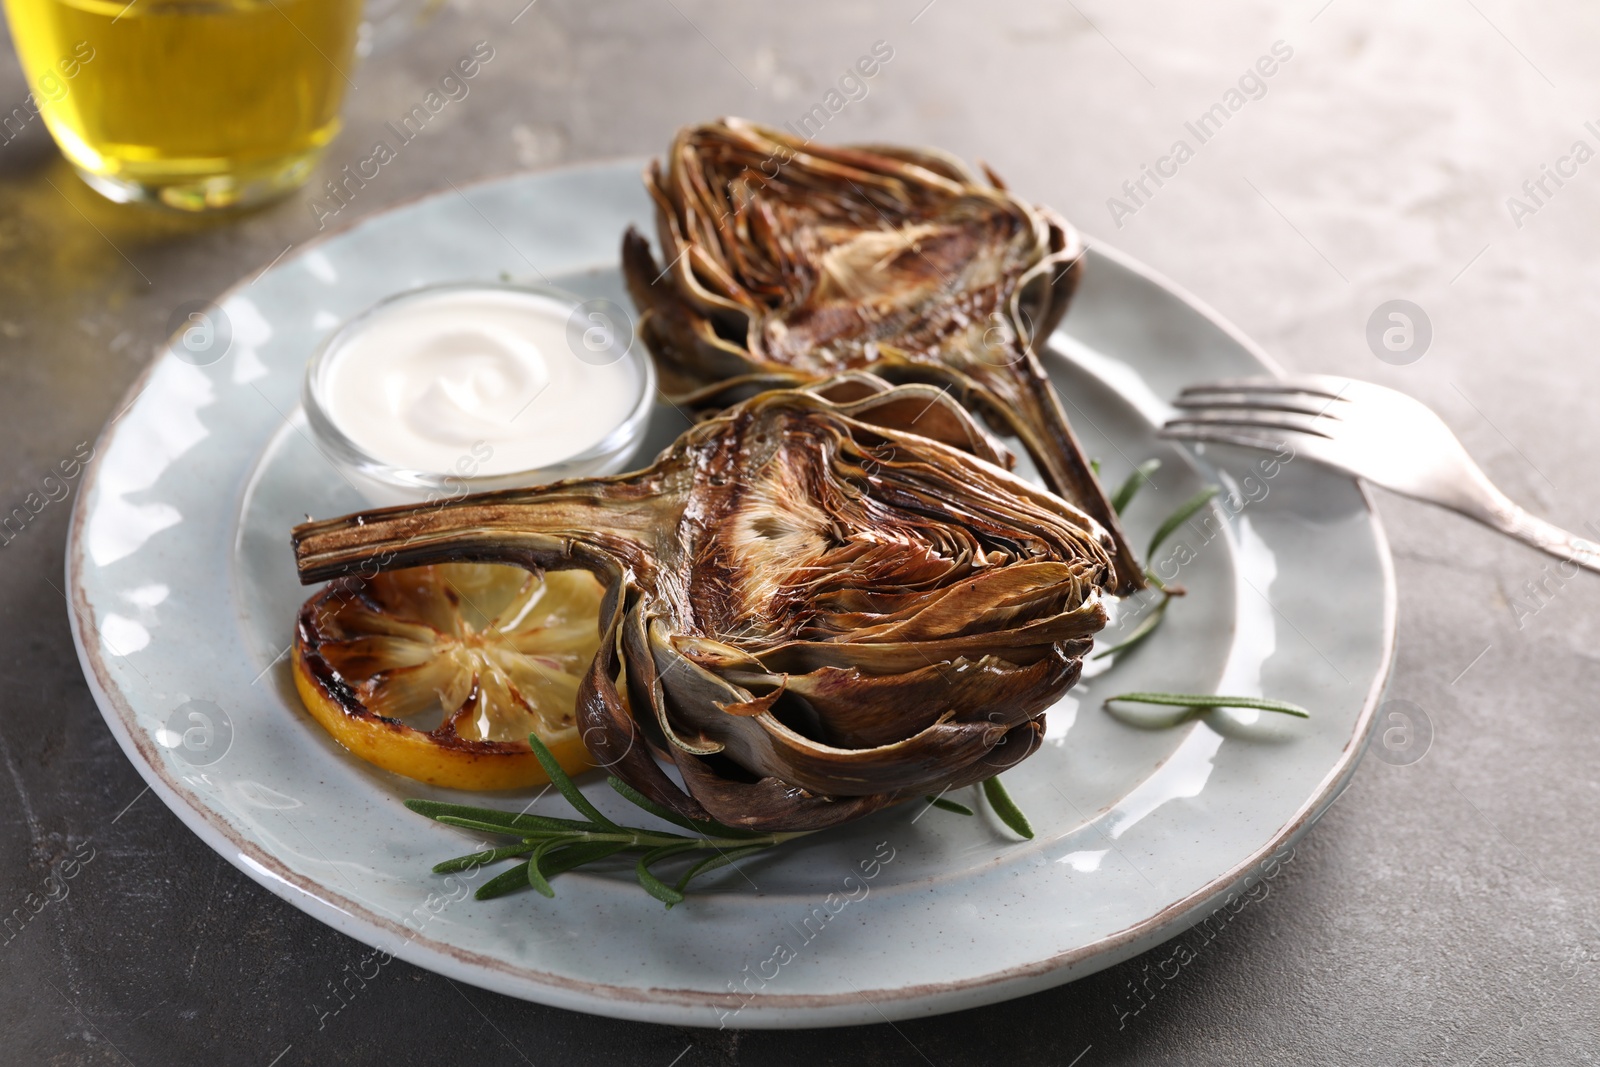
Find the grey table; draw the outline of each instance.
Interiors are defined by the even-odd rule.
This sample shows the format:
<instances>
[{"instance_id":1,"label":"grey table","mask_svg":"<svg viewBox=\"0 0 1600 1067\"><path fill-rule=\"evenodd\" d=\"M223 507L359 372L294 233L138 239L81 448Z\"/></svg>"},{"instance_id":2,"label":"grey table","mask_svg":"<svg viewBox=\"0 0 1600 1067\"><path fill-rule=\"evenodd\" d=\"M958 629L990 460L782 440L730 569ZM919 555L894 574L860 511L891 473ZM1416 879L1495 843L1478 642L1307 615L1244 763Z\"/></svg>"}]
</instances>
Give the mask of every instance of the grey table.
<instances>
[{"instance_id":1,"label":"grey table","mask_svg":"<svg viewBox=\"0 0 1600 1067\"><path fill-rule=\"evenodd\" d=\"M1600 945L1596 935L1600 808L1600 580L1562 580L1549 560L1447 514L1381 495L1399 573L1401 641L1389 696L1412 706L1411 762L1371 759L1280 875L1171 981L1157 974L1169 948L1029 999L943 1018L830 1032L723 1033L612 1022L518 1002L394 962L337 1016L317 1009L365 950L260 889L200 843L143 786L104 726L79 673L60 587L69 501L52 502L0 552L0 914L47 890L59 899L0 936L0 1062L38 1064L710 1064L1574 1064L1600 1059ZM894 55L861 97L828 118L823 138L927 142L991 162L1018 188L1189 286L1293 368L1349 374L1398 386L1437 407L1508 493L1571 529L1600 518L1596 360L1600 167L1573 143L1600 149L1599 9L1576 2L1264 0L979 4L974 0L760 4L715 0L457 0L427 30L361 68L324 175L351 161L478 40L497 51L472 88L333 220L340 223L445 185L560 162L659 152L679 123L730 112L781 124L805 116L856 58L884 40ZM311 191L244 218L195 220L114 207L80 184L34 120L0 148L0 511L18 504L109 417L180 303L210 296L318 231ZM1405 366L1378 360L1366 337L1369 317L1392 298L1416 302L1432 326L1427 350ZM9 50L0 63L0 111L26 93ZM1240 80L1279 40L1290 53L1269 78ZM93 856L68 883L46 881L66 858ZM1230 101L1203 140L1185 126ZM1193 157L1162 163L1181 138ZM1146 163L1172 175L1139 185Z\"/></svg>"}]
</instances>

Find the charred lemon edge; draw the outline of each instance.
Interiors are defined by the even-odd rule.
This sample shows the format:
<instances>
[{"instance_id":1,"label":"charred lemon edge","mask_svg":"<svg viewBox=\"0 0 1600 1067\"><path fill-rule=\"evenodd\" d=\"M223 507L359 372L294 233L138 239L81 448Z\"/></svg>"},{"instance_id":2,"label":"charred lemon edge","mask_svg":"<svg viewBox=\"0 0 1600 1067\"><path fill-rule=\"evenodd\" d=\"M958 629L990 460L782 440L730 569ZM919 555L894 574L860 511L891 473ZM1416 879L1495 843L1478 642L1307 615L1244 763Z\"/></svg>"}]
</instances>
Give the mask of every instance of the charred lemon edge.
<instances>
[{"instance_id":1,"label":"charred lemon edge","mask_svg":"<svg viewBox=\"0 0 1600 1067\"><path fill-rule=\"evenodd\" d=\"M370 764L399 775L433 785L470 791L509 790L547 783L550 779L526 742L479 741L464 739L441 740L396 720L380 717L357 703L339 698L311 669L304 639L297 633L294 645L293 672L297 691L308 714L343 748ZM566 773L576 774L595 766L574 725L547 737L540 737Z\"/></svg>"}]
</instances>

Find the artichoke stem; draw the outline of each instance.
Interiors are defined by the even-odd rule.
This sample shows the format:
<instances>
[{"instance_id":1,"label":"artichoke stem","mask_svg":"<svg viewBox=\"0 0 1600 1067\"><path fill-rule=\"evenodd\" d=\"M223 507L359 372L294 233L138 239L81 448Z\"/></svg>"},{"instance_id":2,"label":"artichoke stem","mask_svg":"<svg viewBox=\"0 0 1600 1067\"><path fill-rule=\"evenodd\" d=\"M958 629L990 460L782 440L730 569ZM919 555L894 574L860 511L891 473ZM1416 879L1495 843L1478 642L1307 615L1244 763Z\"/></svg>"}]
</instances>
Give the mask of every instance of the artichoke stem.
<instances>
[{"instance_id":1,"label":"artichoke stem","mask_svg":"<svg viewBox=\"0 0 1600 1067\"><path fill-rule=\"evenodd\" d=\"M536 570L587 569L603 578L616 571L618 560L637 569L652 566L644 537L664 519L651 491L629 492L636 487L610 479L482 495L448 502L377 510L297 526L292 537L298 574L303 585L354 574L369 576L381 571L455 561L512 564Z\"/></svg>"},{"instance_id":2,"label":"artichoke stem","mask_svg":"<svg viewBox=\"0 0 1600 1067\"><path fill-rule=\"evenodd\" d=\"M1106 493L1085 460L1084 453L1069 424L1056 390L1035 358L1029 355L1010 377L1022 387L1018 401L1021 411L1014 414L1011 425L1051 490L1080 506L1108 532L1115 542L1116 595L1127 595L1145 587L1144 567L1135 554Z\"/></svg>"}]
</instances>

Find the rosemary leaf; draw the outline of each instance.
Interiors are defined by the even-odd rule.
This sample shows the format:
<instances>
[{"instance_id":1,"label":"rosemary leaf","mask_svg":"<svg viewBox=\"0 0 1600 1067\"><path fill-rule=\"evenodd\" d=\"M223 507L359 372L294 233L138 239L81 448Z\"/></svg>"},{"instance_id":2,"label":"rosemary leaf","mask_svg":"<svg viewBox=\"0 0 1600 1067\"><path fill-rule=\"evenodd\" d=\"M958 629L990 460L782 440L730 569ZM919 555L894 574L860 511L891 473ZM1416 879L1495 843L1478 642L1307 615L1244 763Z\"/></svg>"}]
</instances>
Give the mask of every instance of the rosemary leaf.
<instances>
[{"instance_id":1,"label":"rosemary leaf","mask_svg":"<svg viewBox=\"0 0 1600 1067\"><path fill-rule=\"evenodd\" d=\"M432 869L434 873L443 874L475 869L501 860L528 853L532 847L525 842L472 853L436 864Z\"/></svg>"},{"instance_id":2,"label":"rosemary leaf","mask_svg":"<svg viewBox=\"0 0 1600 1067\"><path fill-rule=\"evenodd\" d=\"M605 829L615 832L621 829L596 808L581 792L536 734L529 733L529 743L536 757L554 785L577 811Z\"/></svg>"},{"instance_id":3,"label":"rosemary leaf","mask_svg":"<svg viewBox=\"0 0 1600 1067\"><path fill-rule=\"evenodd\" d=\"M482 901L502 896L529 885L528 869L529 863L524 861L494 877L477 889L474 895L474 899Z\"/></svg>"},{"instance_id":4,"label":"rosemary leaf","mask_svg":"<svg viewBox=\"0 0 1600 1067\"><path fill-rule=\"evenodd\" d=\"M1175 531L1206 505L1220 490L1218 486L1208 485L1175 510L1158 528L1153 537L1146 559L1152 560L1161 544Z\"/></svg>"},{"instance_id":5,"label":"rosemary leaf","mask_svg":"<svg viewBox=\"0 0 1600 1067\"><path fill-rule=\"evenodd\" d=\"M1171 597L1163 597L1130 634L1122 641L1095 654L1092 659L1100 659L1130 649L1149 637L1159 627Z\"/></svg>"},{"instance_id":6,"label":"rosemary leaf","mask_svg":"<svg viewBox=\"0 0 1600 1067\"><path fill-rule=\"evenodd\" d=\"M681 891L663 882L650 871L651 864L670 857L684 850L683 846L674 844L654 848L644 853L638 861L635 868L637 877L642 887L653 896L664 903L669 909L686 898Z\"/></svg>"},{"instance_id":7,"label":"rosemary leaf","mask_svg":"<svg viewBox=\"0 0 1600 1067\"><path fill-rule=\"evenodd\" d=\"M1302 718L1310 718L1310 712L1304 708L1288 702L1256 697L1148 692L1135 692L1108 697L1104 704L1120 701L1124 702L1192 708L1199 710L1218 708L1242 708L1276 712Z\"/></svg>"},{"instance_id":8,"label":"rosemary leaf","mask_svg":"<svg viewBox=\"0 0 1600 1067\"><path fill-rule=\"evenodd\" d=\"M572 830L585 831L593 828L589 823L523 813L513 813L495 809L417 799L409 799L403 802L408 809L432 819L447 815L493 824L505 828L496 832L507 833L529 831Z\"/></svg>"},{"instance_id":9,"label":"rosemary leaf","mask_svg":"<svg viewBox=\"0 0 1600 1067\"><path fill-rule=\"evenodd\" d=\"M546 876L541 869L541 864L549 852L563 843L560 839L550 839L539 844L530 856L527 865L528 882L535 891L548 898L553 898L555 893Z\"/></svg>"},{"instance_id":10,"label":"rosemary leaf","mask_svg":"<svg viewBox=\"0 0 1600 1067\"><path fill-rule=\"evenodd\" d=\"M996 816L1007 826L1024 839L1033 839L1034 832L1028 820L996 776L983 782L984 794Z\"/></svg>"},{"instance_id":11,"label":"rosemary leaf","mask_svg":"<svg viewBox=\"0 0 1600 1067\"><path fill-rule=\"evenodd\" d=\"M1161 466L1161 461L1156 458L1151 458L1139 464L1113 495L1110 501L1113 510L1120 515L1132 501L1142 487Z\"/></svg>"},{"instance_id":12,"label":"rosemary leaf","mask_svg":"<svg viewBox=\"0 0 1600 1067\"><path fill-rule=\"evenodd\" d=\"M959 803L934 796L924 796L931 806L965 816L972 816L976 813L971 809Z\"/></svg>"},{"instance_id":13,"label":"rosemary leaf","mask_svg":"<svg viewBox=\"0 0 1600 1067\"><path fill-rule=\"evenodd\" d=\"M548 879L557 875L614 855L631 847L625 842L578 842L556 849L545 855L540 865L541 870Z\"/></svg>"},{"instance_id":14,"label":"rosemary leaf","mask_svg":"<svg viewBox=\"0 0 1600 1067\"><path fill-rule=\"evenodd\" d=\"M727 850L700 861L689 868L678 881L675 888L681 894L693 879L701 875L731 864L742 858L764 851L771 846L766 844L756 844Z\"/></svg>"}]
</instances>

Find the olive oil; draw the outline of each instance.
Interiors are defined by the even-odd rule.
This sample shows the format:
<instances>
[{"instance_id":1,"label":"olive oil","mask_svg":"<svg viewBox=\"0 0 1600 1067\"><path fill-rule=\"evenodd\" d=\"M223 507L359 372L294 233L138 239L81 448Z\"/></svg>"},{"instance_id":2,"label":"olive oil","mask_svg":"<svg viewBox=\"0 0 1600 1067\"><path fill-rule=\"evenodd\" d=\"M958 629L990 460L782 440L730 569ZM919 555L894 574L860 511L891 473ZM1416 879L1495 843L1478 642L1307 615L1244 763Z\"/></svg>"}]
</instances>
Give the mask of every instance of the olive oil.
<instances>
[{"instance_id":1,"label":"olive oil","mask_svg":"<svg viewBox=\"0 0 1600 1067\"><path fill-rule=\"evenodd\" d=\"M38 110L63 152L91 185L115 200L155 200L193 210L258 202L296 187L310 172L318 155L339 130L339 107L350 82L362 0L17 0L4 0L13 37Z\"/></svg>"}]
</instances>

